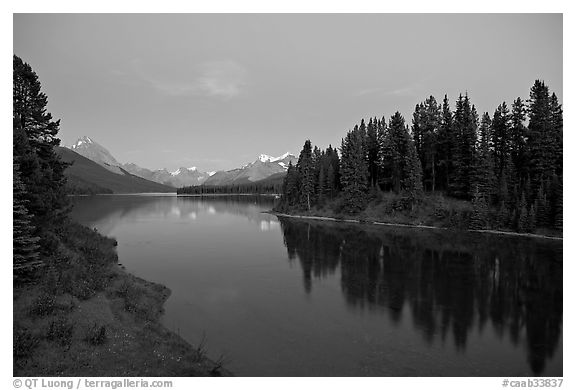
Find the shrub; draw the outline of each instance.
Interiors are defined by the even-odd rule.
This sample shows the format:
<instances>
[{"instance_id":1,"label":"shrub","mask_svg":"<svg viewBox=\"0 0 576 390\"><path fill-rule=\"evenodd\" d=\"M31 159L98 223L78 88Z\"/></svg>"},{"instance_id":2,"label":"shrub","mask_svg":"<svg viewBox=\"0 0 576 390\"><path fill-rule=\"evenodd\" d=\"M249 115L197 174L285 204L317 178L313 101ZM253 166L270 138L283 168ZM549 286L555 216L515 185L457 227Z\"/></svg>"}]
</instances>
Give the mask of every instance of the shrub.
<instances>
[{"instance_id":1,"label":"shrub","mask_svg":"<svg viewBox=\"0 0 576 390\"><path fill-rule=\"evenodd\" d=\"M34 301L30 310L30 314L37 316L44 316L50 314L54 311L55 307L55 296L51 294L46 292L42 292L40 296Z\"/></svg>"},{"instance_id":2,"label":"shrub","mask_svg":"<svg viewBox=\"0 0 576 390\"><path fill-rule=\"evenodd\" d=\"M106 327L104 325L94 324L88 331L86 336L86 340L92 345L101 345L105 343L107 339L106 331Z\"/></svg>"},{"instance_id":3,"label":"shrub","mask_svg":"<svg viewBox=\"0 0 576 390\"><path fill-rule=\"evenodd\" d=\"M71 345L74 328L74 324L64 317L60 317L55 320L51 322L47 335L47 339L56 342L61 345L69 347Z\"/></svg>"},{"instance_id":4,"label":"shrub","mask_svg":"<svg viewBox=\"0 0 576 390\"><path fill-rule=\"evenodd\" d=\"M37 346L39 342L39 337L33 334L26 328L20 327L16 325L14 330L13 337L13 356L15 360L27 358Z\"/></svg>"}]
</instances>

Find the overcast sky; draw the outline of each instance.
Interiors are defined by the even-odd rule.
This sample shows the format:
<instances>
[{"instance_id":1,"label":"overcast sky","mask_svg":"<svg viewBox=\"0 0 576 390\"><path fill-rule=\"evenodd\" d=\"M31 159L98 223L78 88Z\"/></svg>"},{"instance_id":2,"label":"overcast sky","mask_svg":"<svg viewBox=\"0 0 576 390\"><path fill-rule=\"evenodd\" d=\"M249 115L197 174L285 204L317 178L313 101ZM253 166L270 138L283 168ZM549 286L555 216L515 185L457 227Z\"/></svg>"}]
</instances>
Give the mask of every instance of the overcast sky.
<instances>
[{"instance_id":1,"label":"overcast sky","mask_svg":"<svg viewBox=\"0 0 576 390\"><path fill-rule=\"evenodd\" d=\"M432 94L439 100L447 93L452 104L459 93L468 93L479 112L488 111L492 114L499 103L521 97L525 100L535 79L543 79L562 101L562 15L518 15L447 15L343 14L331 15L209 14L183 15L161 14L122 15L104 14L84 15L64 14L24 15L14 15L14 53L30 64L39 76L49 100L49 111L61 121L60 137L67 146L85 134L105 146L121 163L132 162L151 169L197 166L204 171L234 168L254 160L262 153L275 156L290 151L297 155L307 137L318 146L339 145L344 133L363 117L390 116L398 109L410 122L414 106Z\"/></svg>"}]
</instances>

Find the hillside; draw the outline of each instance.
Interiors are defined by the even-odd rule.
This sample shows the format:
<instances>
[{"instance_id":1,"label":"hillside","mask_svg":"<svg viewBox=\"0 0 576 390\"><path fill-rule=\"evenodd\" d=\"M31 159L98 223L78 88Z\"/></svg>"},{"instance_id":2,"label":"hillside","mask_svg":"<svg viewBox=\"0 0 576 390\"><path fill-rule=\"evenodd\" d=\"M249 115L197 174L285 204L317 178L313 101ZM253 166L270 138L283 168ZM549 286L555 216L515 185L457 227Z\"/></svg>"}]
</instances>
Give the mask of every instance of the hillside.
<instances>
[{"instance_id":1,"label":"hillside","mask_svg":"<svg viewBox=\"0 0 576 390\"><path fill-rule=\"evenodd\" d=\"M57 147L56 152L62 160L69 163L74 162L71 166L66 169L65 174L68 177L70 192L75 194L114 193L169 192L175 192L174 188L138 177L124 171L123 174L117 174L110 171L93 161L67 148Z\"/></svg>"}]
</instances>

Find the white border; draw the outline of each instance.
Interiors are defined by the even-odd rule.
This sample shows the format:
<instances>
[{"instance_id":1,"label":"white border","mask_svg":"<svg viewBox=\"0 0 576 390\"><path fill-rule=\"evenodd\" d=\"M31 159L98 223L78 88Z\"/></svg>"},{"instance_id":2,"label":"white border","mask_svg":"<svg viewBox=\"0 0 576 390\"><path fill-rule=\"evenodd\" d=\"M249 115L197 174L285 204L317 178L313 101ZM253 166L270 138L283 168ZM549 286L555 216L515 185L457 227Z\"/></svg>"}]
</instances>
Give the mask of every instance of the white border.
<instances>
[{"instance_id":1,"label":"white border","mask_svg":"<svg viewBox=\"0 0 576 390\"><path fill-rule=\"evenodd\" d=\"M304 13L360 13L364 12L455 13L463 12L504 13L564 13L564 76L563 96L565 132L564 137L565 151L572 152L574 145L574 110L573 95L574 77L570 69L576 69L574 61L574 26L576 21L572 4L568 1L505 1L487 0L471 3L460 0L438 1L405 1L390 3L366 0L344 1L326 1L294 0L281 3L262 0L216 0L200 2L161 1L122 2L117 0L83 1L62 0L52 1L33 0L19 1L2 2L0 18L2 50L0 77L2 81L2 99L0 120L6 137L10 136L12 124L10 116L11 102L9 94L11 81L12 31L12 13L101 13L166 13L179 12L208 13L214 12L239 13L293 12ZM215 387L228 389L231 385L242 388L269 388L293 390L295 386L317 387L324 386L347 388L359 385L364 387L385 386L396 388L481 389L501 389L502 378L281 378L180 378L165 378L174 380L176 389ZM8 172L7 178L3 180L2 203L0 218L2 222L2 287L3 307L12 312L11 245L11 217L9 206L11 199L11 169L8 161L11 155L11 140L6 139L0 144L3 172ZM575 162L573 153L565 153L564 206L564 235L565 239L564 260L564 275L575 276L572 256L574 252L571 242L573 237L574 208L573 203ZM12 355L10 350L12 329L12 321L2 321L2 370L3 388L12 388ZM563 344L565 382L562 387L571 386L571 372L567 369L571 364L574 338L571 332L563 332ZM564 329L572 329L574 309L570 305L564 305ZM564 302L571 302L574 283L564 283Z\"/></svg>"}]
</instances>

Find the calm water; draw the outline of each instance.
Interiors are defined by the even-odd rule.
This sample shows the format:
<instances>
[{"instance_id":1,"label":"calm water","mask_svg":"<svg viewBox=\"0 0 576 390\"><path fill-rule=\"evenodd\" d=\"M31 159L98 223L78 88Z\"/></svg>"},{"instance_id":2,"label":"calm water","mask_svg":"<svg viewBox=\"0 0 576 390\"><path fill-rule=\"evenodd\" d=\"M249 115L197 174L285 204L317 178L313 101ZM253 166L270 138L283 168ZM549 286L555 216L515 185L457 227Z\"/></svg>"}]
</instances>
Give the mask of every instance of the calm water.
<instances>
[{"instance_id":1,"label":"calm water","mask_svg":"<svg viewBox=\"0 0 576 390\"><path fill-rule=\"evenodd\" d=\"M81 222L119 240L119 260L132 274L167 285L173 292L166 304L165 324L193 344L206 337L210 357L226 356L227 365L236 375L259 376L509 376L562 376L562 242L481 235L367 227L334 223L307 222L282 219L260 212L272 208L271 198L204 198L165 196L100 196L74 198L74 217Z\"/></svg>"}]
</instances>

